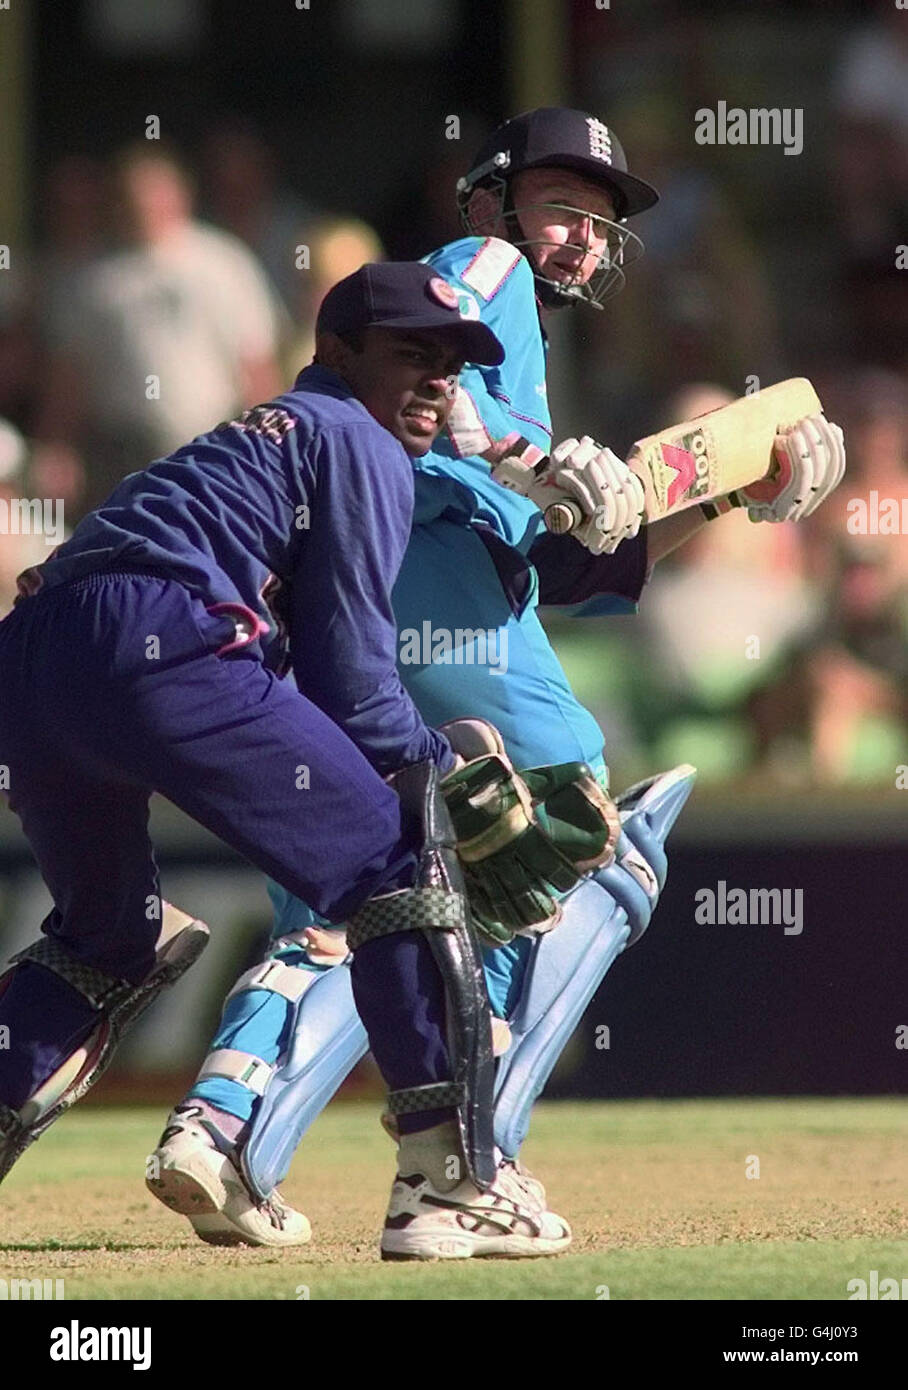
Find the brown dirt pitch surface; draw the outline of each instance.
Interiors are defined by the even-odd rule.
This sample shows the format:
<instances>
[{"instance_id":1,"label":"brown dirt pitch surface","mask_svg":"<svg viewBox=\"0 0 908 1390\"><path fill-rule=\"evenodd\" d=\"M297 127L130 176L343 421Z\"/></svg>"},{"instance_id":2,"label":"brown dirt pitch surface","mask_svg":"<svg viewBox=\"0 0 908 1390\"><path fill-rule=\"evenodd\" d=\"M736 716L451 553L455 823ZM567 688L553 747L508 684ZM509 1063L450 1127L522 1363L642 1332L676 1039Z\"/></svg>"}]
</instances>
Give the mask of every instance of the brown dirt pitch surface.
<instances>
[{"instance_id":1,"label":"brown dirt pitch surface","mask_svg":"<svg viewBox=\"0 0 908 1390\"><path fill-rule=\"evenodd\" d=\"M389 1265L378 1260L377 1240L393 1169L393 1148L380 1129L374 1105L337 1103L308 1134L283 1189L287 1199L307 1212L314 1228L311 1245L293 1250L216 1249L198 1242L187 1222L157 1203L143 1187L144 1164L164 1121L163 1109L78 1107L23 1157L0 1191L0 1279L64 1279L66 1299L603 1299L846 1299L849 1279L908 1275L908 1110L903 1099L884 1098L544 1103L538 1106L524 1161L548 1185L550 1205L569 1219L574 1231L573 1250L557 1259Z\"/></svg>"}]
</instances>

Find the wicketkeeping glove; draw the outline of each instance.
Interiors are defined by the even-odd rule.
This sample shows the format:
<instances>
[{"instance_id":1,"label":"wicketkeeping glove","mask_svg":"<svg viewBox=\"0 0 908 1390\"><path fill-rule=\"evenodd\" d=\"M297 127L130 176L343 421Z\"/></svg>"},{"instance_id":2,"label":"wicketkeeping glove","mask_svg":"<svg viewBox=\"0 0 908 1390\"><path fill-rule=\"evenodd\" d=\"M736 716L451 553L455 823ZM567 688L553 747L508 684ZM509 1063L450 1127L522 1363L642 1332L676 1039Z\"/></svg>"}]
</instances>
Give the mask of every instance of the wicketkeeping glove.
<instances>
[{"instance_id":1,"label":"wicketkeeping glove","mask_svg":"<svg viewBox=\"0 0 908 1390\"><path fill-rule=\"evenodd\" d=\"M523 770L519 773L529 789L538 820L556 847L582 876L612 863L621 829L620 815L615 804L599 784L589 766L581 762L569 762Z\"/></svg>"},{"instance_id":2,"label":"wicketkeeping glove","mask_svg":"<svg viewBox=\"0 0 908 1390\"><path fill-rule=\"evenodd\" d=\"M494 945L506 943L520 930L548 931L561 916L555 893L569 891L589 871L612 858L618 832L617 813L585 764L570 763L518 775L512 767L496 729L483 720L460 720L441 727L464 762L444 779L442 789L452 818L474 919L481 934Z\"/></svg>"}]
</instances>

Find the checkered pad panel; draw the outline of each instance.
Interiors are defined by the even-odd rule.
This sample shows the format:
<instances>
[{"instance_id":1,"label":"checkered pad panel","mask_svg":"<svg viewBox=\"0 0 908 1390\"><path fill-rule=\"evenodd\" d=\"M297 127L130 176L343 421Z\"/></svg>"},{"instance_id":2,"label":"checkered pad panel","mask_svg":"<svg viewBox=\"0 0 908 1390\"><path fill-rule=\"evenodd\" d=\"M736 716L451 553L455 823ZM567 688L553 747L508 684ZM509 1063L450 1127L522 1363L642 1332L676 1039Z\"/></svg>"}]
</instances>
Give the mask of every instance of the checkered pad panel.
<instances>
[{"instance_id":1,"label":"checkered pad panel","mask_svg":"<svg viewBox=\"0 0 908 1390\"><path fill-rule=\"evenodd\" d=\"M403 931L418 930L454 930L467 927L467 911L464 896L439 888L423 888L369 900L348 922L347 945L352 952L369 940Z\"/></svg>"},{"instance_id":2,"label":"checkered pad panel","mask_svg":"<svg viewBox=\"0 0 908 1390\"><path fill-rule=\"evenodd\" d=\"M48 937L43 937L12 957L13 961L32 961L52 971L76 989L96 1008L101 1008L116 1002L119 994L134 991L138 988L121 979L117 979L78 961L63 947Z\"/></svg>"},{"instance_id":3,"label":"checkered pad panel","mask_svg":"<svg viewBox=\"0 0 908 1390\"><path fill-rule=\"evenodd\" d=\"M451 1107L460 1108L465 1101L465 1088L461 1083L449 1082L443 1082L391 1092L388 1097L388 1107L391 1113L396 1115L414 1113Z\"/></svg>"}]
</instances>

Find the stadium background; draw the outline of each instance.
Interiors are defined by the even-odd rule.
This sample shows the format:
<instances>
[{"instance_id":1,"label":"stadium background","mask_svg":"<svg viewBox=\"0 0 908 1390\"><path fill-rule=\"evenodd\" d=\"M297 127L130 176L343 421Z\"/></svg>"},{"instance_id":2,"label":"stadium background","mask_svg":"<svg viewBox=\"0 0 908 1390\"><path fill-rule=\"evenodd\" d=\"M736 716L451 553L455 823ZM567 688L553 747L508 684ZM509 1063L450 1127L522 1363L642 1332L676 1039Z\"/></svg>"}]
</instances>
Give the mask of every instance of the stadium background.
<instances>
[{"instance_id":1,"label":"stadium background","mask_svg":"<svg viewBox=\"0 0 908 1390\"><path fill-rule=\"evenodd\" d=\"M895 1041L908 1019L904 971L906 805L906 538L848 534L845 507L851 497L906 497L906 271L896 269L896 246L908 238L908 135L905 112L908 17L892 4L813 0L780 4L562 0L313 0L307 10L281 0L255 6L216 0L73 0L65 6L17 1L0 16L0 244L12 249L0 281L0 416L18 431L0 461L0 498L29 495L68 458L91 480L86 437L51 428L44 409L58 349L51 296L105 249L103 169L117 150L143 139L149 114L196 181L198 216L238 232L248 207L230 182L245 165L249 200L290 233L284 253L352 217L366 223L390 256L417 256L458 233L452 186L482 132L513 111L561 100L592 109L617 130L633 168L663 190L661 207L635 222L649 249L621 297L600 314L563 314L554 324L551 393L556 436L581 426L619 450L671 418L673 401L698 382L741 395L749 380L808 374L848 438L850 472L836 499L803 532L724 521L659 570L638 619L575 622L553 615L550 626L575 687L606 727L615 786L682 759L701 766L701 782L672 839L670 883L652 931L608 976L560 1066L549 1093L600 1096L903 1091L907 1053ZM259 877L167 806L154 811L166 896L210 921L215 939L203 962L130 1040L106 1089L172 1099L199 1059L223 993L268 928L267 900ZM695 144L695 111L717 104L804 108L804 151ZM0 948L5 956L30 939L48 904L13 816L0 810ZM723 879L731 886L802 889L805 927L697 925L694 893ZM299 369L319 264L314 260L297 297L274 284L282 376ZM8 607L23 538L0 534L1 612ZM367 1065L352 1086L375 1086ZM66 517L79 516L77 485Z\"/></svg>"}]
</instances>

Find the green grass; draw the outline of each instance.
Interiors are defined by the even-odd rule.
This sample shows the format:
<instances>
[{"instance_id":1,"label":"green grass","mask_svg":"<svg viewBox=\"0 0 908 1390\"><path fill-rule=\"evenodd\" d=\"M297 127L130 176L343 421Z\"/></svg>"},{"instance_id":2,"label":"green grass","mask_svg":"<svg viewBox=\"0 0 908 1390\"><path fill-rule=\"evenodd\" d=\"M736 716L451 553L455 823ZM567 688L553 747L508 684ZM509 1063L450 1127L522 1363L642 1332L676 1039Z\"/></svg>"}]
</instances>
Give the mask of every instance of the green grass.
<instances>
[{"instance_id":1,"label":"green grass","mask_svg":"<svg viewBox=\"0 0 908 1390\"><path fill-rule=\"evenodd\" d=\"M548 1184L551 1205L571 1221L575 1236L573 1251L557 1259L383 1265L377 1258L377 1238L393 1168L393 1149L378 1127L374 1106L337 1104L329 1109L306 1139L283 1191L312 1217L312 1245L289 1251L211 1249L197 1241L187 1224L148 1196L142 1181L145 1155L154 1147L163 1116L156 1109L80 1109L62 1121L21 1160L0 1193L0 1278L64 1278L67 1299L413 1299L574 1300L627 1299L846 1300L849 1278L908 1277L908 1211L904 1202L908 1165L908 1111L902 1099L551 1103L538 1106L525 1159Z\"/></svg>"}]
</instances>

